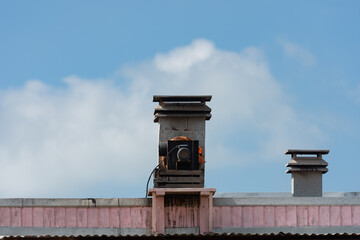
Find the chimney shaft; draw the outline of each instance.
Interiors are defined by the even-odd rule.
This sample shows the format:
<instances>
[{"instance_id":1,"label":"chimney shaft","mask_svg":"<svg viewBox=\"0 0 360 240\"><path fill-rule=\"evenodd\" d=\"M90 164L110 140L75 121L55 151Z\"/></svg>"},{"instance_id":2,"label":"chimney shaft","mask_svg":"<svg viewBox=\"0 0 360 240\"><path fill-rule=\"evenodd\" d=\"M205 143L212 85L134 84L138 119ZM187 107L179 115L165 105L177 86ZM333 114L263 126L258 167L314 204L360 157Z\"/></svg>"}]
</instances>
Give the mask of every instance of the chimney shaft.
<instances>
[{"instance_id":1,"label":"chimney shaft","mask_svg":"<svg viewBox=\"0 0 360 240\"><path fill-rule=\"evenodd\" d=\"M285 173L292 173L292 193L293 197L322 197L322 175L328 171L327 167L328 163L322 159L322 155L328 154L330 150L297 150L291 149L287 151L286 150L285 154L291 154L292 160L285 165L290 168Z\"/></svg>"},{"instance_id":2,"label":"chimney shaft","mask_svg":"<svg viewBox=\"0 0 360 240\"><path fill-rule=\"evenodd\" d=\"M154 122L159 122L159 164L161 165L159 171L156 171L154 177L154 187L204 187L204 168L205 148L205 121L211 119L211 110L205 103L211 100L211 96L163 96L155 95L152 102L159 102L159 105L155 108L154 115ZM180 155L177 155L177 161L173 158L176 151L183 153L189 153L189 159L190 163L181 163ZM188 150L180 151L183 144L187 145ZM174 170L182 170L179 172L169 171ZM167 180L165 179L174 179L174 181ZM187 172L184 170L192 170ZM179 141L178 143L173 141Z\"/></svg>"}]
</instances>

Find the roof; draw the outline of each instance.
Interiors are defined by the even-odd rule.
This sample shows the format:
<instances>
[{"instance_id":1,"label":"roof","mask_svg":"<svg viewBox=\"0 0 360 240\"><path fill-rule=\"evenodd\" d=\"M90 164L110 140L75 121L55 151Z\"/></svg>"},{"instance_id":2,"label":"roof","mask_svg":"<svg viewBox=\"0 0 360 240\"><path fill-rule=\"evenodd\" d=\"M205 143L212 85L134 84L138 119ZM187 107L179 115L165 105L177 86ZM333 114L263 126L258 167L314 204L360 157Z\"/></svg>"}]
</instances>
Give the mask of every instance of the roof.
<instances>
[{"instance_id":1,"label":"roof","mask_svg":"<svg viewBox=\"0 0 360 240\"><path fill-rule=\"evenodd\" d=\"M179 201L166 201L163 209L165 234L152 234L153 214L153 199L139 198L126 199L122 198L104 199L24 199L20 198L10 199L0 199L0 235L10 238L21 238L25 239L42 238L53 238L76 239L81 240L86 237L97 238L118 238L132 236L132 239L149 237L178 239L182 237L191 238L201 238L213 239L217 237L228 239L239 237L246 239L262 239L287 238L296 239L300 236L306 239L331 239L341 239L345 236L359 237L360 231L360 192L338 192L336 193L324 193L322 197L292 197L290 193L216 193L211 204L212 208L211 215L208 219L212 219L212 228L210 233L200 231L200 214L201 209L199 201L191 201L187 199L179 199Z\"/></svg>"}]
</instances>

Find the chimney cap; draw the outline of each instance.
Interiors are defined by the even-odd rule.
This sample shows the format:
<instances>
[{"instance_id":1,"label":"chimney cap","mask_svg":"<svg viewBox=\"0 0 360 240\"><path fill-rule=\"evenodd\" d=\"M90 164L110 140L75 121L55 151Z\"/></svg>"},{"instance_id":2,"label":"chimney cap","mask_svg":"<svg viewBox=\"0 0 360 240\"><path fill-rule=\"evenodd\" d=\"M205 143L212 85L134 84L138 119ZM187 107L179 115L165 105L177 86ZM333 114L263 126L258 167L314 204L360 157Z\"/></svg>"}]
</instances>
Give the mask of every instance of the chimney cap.
<instances>
[{"instance_id":1,"label":"chimney cap","mask_svg":"<svg viewBox=\"0 0 360 240\"><path fill-rule=\"evenodd\" d=\"M153 102L202 102L202 103L211 101L212 96L210 95L176 95L154 95L153 98Z\"/></svg>"},{"instance_id":2,"label":"chimney cap","mask_svg":"<svg viewBox=\"0 0 360 240\"><path fill-rule=\"evenodd\" d=\"M299 155L306 154L328 154L329 152L329 150L304 150L294 149L290 149L286 151L285 154L301 154Z\"/></svg>"}]
</instances>

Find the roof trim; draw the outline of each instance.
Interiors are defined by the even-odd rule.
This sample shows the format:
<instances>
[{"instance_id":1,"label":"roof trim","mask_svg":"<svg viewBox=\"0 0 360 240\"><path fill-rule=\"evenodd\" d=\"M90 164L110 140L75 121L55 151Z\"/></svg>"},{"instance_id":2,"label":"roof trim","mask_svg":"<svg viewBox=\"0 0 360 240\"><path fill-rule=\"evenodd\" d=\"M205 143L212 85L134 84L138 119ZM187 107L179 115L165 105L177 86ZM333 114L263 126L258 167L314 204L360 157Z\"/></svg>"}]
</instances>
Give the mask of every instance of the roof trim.
<instances>
[{"instance_id":1,"label":"roof trim","mask_svg":"<svg viewBox=\"0 0 360 240\"><path fill-rule=\"evenodd\" d=\"M213 200L214 206L264 206L268 205L285 206L298 206L311 205L316 206L337 205L341 206L360 205L360 193L356 192L351 193L324 193L323 197L292 197L291 194L283 193L243 193L215 194ZM0 207L128 207L135 206L152 207L152 198L121 198L99 199L92 198L78 199L36 198L10 198L8 199L0 199Z\"/></svg>"}]
</instances>

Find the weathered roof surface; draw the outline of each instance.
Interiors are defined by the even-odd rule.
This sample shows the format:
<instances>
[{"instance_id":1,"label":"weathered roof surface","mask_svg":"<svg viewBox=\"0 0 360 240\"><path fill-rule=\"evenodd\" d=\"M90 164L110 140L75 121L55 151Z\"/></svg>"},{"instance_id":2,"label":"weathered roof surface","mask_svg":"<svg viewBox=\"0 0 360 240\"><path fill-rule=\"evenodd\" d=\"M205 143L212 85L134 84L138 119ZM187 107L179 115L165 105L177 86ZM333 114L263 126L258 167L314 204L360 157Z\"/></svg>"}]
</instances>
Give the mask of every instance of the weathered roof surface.
<instances>
[{"instance_id":1,"label":"weathered roof surface","mask_svg":"<svg viewBox=\"0 0 360 240\"><path fill-rule=\"evenodd\" d=\"M248 197L257 198L257 197L264 198L289 198L294 199L291 193L289 192L228 192L224 193L220 192L216 192L214 196L214 198L250 198ZM348 198L355 197L360 198L360 192L323 192L323 197L328 197L335 198L333 197L342 198Z\"/></svg>"},{"instance_id":2,"label":"weathered roof surface","mask_svg":"<svg viewBox=\"0 0 360 240\"><path fill-rule=\"evenodd\" d=\"M0 207L120 207L143 206L151 206L152 198L90 198L5 198L0 200Z\"/></svg>"},{"instance_id":3,"label":"weathered roof surface","mask_svg":"<svg viewBox=\"0 0 360 240\"><path fill-rule=\"evenodd\" d=\"M292 197L291 193L286 193L282 192L278 193L255 193L215 193L214 198L214 206L247 206L258 205L285 206L289 205L306 206L317 206L332 205L337 206L356 205L360 205L360 192L324 192L322 197L302 197L300 198ZM0 199L0 207L151 207L152 203L152 198L112 198L108 199L100 198L85 198L81 199L75 198L69 198L65 199L57 198L11 198L7 199Z\"/></svg>"}]
</instances>

